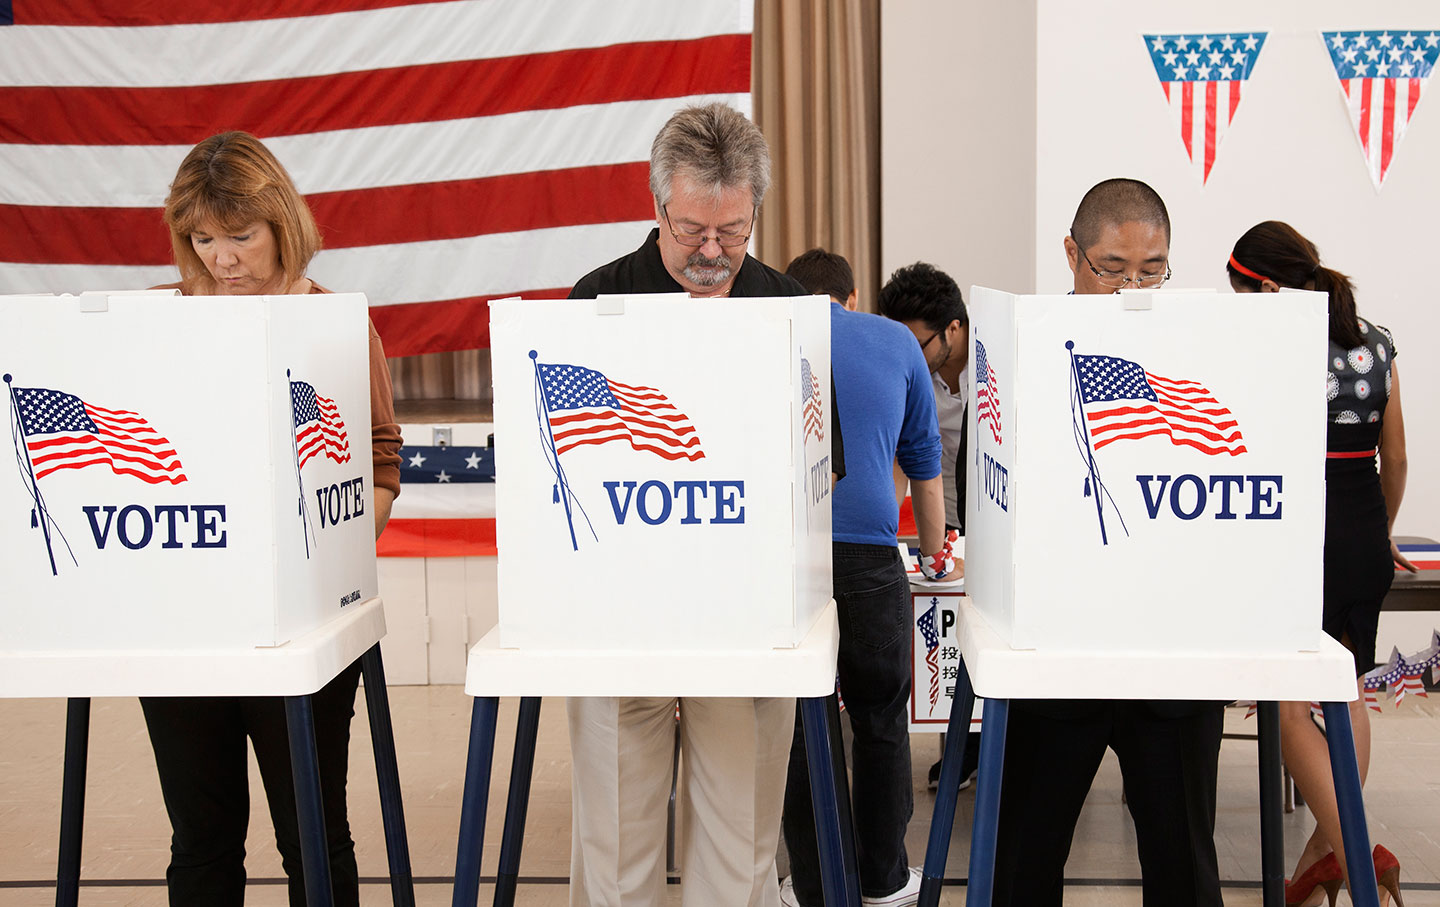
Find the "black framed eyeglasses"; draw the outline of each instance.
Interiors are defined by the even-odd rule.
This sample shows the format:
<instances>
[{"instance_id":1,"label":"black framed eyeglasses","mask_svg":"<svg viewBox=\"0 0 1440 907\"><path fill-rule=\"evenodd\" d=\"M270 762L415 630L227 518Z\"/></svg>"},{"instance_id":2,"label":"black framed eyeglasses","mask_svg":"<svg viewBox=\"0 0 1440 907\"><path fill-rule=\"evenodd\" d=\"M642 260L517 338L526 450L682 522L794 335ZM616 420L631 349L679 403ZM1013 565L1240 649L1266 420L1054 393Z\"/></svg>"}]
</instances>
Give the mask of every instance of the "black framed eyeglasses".
<instances>
[{"instance_id":1,"label":"black framed eyeglasses","mask_svg":"<svg viewBox=\"0 0 1440 907\"><path fill-rule=\"evenodd\" d=\"M936 331L928 338L920 343L922 352L928 347L929 343L933 341L942 334L943 334L945 329L943 328Z\"/></svg>"},{"instance_id":2,"label":"black framed eyeglasses","mask_svg":"<svg viewBox=\"0 0 1440 907\"><path fill-rule=\"evenodd\" d=\"M1099 283L1103 286L1115 289L1123 289L1132 283L1137 288L1147 289L1159 287L1172 278L1173 272L1167 261L1164 272L1155 274L1142 274L1136 277L1132 277L1122 272L1099 269L1089 258L1083 247L1076 240L1076 246L1085 262Z\"/></svg>"},{"instance_id":3,"label":"black framed eyeglasses","mask_svg":"<svg viewBox=\"0 0 1440 907\"><path fill-rule=\"evenodd\" d=\"M727 233L719 233L712 236L702 232L698 233L681 232L676 230L668 215L667 207L662 204L661 209L668 228L677 243L689 247L701 247L712 238L723 248L733 248L743 246L747 243L753 232L753 227L758 211L758 207L752 208L751 230L743 234Z\"/></svg>"}]
</instances>

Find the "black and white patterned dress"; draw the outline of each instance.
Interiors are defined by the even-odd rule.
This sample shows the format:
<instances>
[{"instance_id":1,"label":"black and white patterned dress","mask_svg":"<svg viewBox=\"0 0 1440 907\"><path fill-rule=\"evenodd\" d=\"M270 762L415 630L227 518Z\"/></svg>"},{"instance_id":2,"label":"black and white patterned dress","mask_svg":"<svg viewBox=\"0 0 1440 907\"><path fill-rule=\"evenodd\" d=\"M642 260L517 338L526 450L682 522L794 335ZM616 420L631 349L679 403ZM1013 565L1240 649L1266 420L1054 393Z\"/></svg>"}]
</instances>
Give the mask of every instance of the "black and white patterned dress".
<instances>
[{"instance_id":1,"label":"black and white patterned dress","mask_svg":"<svg viewBox=\"0 0 1440 907\"><path fill-rule=\"evenodd\" d=\"M1390 554L1386 505L1378 475L1374 451L1378 448L1382 424L1391 389L1391 367L1395 354L1393 338L1387 329L1359 319L1364 344L1347 350L1330 341L1327 381L1328 421L1326 476L1326 519L1324 561L1324 630L1335 639L1346 638L1355 656L1357 676L1373 668L1380 606L1393 581L1394 565Z\"/></svg>"}]
</instances>

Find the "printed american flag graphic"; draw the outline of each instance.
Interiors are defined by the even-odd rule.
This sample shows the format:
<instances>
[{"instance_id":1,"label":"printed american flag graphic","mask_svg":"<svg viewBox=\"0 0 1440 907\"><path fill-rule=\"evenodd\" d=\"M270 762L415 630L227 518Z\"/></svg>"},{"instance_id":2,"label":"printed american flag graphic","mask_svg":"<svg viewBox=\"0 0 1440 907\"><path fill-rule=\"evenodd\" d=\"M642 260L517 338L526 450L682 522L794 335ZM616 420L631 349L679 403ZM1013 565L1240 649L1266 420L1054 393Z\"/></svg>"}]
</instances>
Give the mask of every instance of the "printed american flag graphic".
<instances>
[{"instance_id":1,"label":"printed american flag graphic","mask_svg":"<svg viewBox=\"0 0 1440 907\"><path fill-rule=\"evenodd\" d=\"M930 608L916 622L923 636L927 650L925 659L929 672L929 698L930 714L933 714L939 698L939 669L938 662L939 636L937 628L938 598L932 598Z\"/></svg>"},{"instance_id":2,"label":"printed american flag graphic","mask_svg":"<svg viewBox=\"0 0 1440 907\"><path fill-rule=\"evenodd\" d=\"M1266 38L1267 32L1149 35L1143 36L1174 120L1178 125L1192 167L1203 183L1207 181L1215 162L1217 150L1240 105L1243 84L1249 79Z\"/></svg>"},{"instance_id":3,"label":"printed american flag graphic","mask_svg":"<svg viewBox=\"0 0 1440 907\"><path fill-rule=\"evenodd\" d=\"M1208 455L1228 454L1234 456L1247 452L1241 432L1231 411L1219 403L1209 389L1197 381L1166 378L1146 371L1136 362L1112 356L1076 354L1074 360L1086 421L1096 451L1114 442L1153 436L1168 436L1173 445L1192 447Z\"/></svg>"},{"instance_id":4,"label":"printed american flag graphic","mask_svg":"<svg viewBox=\"0 0 1440 907\"><path fill-rule=\"evenodd\" d=\"M156 431L145 418L136 412L109 409L89 403L74 395L51 389L13 387L12 391L18 416L20 433L23 437L36 481L62 469L77 469L95 465L108 465L115 474L132 476L150 484L179 484L187 480L181 463L170 441Z\"/></svg>"},{"instance_id":5,"label":"printed american flag graphic","mask_svg":"<svg viewBox=\"0 0 1440 907\"><path fill-rule=\"evenodd\" d=\"M1353 127L1359 140L1368 171L1377 190L1385 180L1397 149L1413 116L1422 91L1428 82L1440 53L1440 33L1434 30L1398 30L1321 32L1336 73Z\"/></svg>"},{"instance_id":6,"label":"printed american flag graphic","mask_svg":"<svg viewBox=\"0 0 1440 907\"><path fill-rule=\"evenodd\" d=\"M336 463L347 463L351 458L347 431L335 400L317 394L313 386L306 382L290 381L298 467L302 468L312 458L322 453Z\"/></svg>"},{"instance_id":7,"label":"printed american flag graphic","mask_svg":"<svg viewBox=\"0 0 1440 907\"><path fill-rule=\"evenodd\" d=\"M976 399L977 425L989 424L995 444L1002 444L1002 432L1000 398L997 376L987 357L984 345L977 338L975 361Z\"/></svg>"},{"instance_id":8,"label":"printed american flag graphic","mask_svg":"<svg viewBox=\"0 0 1440 907\"><path fill-rule=\"evenodd\" d=\"M801 384L803 427L803 442L813 437L820 441L824 438L823 424L824 410L820 383L814 374L807 358L801 357Z\"/></svg>"},{"instance_id":9,"label":"printed american flag graphic","mask_svg":"<svg viewBox=\"0 0 1440 907\"><path fill-rule=\"evenodd\" d=\"M672 404L665 394L655 388L629 385L611 380L599 371L575 365L536 363L557 456L577 447L623 440L636 450L650 452L669 460L699 460L705 456L699 437L688 416Z\"/></svg>"},{"instance_id":10,"label":"printed american flag graphic","mask_svg":"<svg viewBox=\"0 0 1440 907\"><path fill-rule=\"evenodd\" d=\"M0 294L143 288L177 279L160 210L178 165L194 143L233 128L258 135L286 167L316 214L325 242L308 275L333 290L366 292L373 320L391 357L489 346L488 298L561 298L586 270L633 250L655 221L647 180L650 144L666 118L685 104L718 99L749 114L754 0L725 0L692 6L665 0L524 0L293 0L158 2L151 0L0 0L0 259Z\"/></svg>"}]
</instances>

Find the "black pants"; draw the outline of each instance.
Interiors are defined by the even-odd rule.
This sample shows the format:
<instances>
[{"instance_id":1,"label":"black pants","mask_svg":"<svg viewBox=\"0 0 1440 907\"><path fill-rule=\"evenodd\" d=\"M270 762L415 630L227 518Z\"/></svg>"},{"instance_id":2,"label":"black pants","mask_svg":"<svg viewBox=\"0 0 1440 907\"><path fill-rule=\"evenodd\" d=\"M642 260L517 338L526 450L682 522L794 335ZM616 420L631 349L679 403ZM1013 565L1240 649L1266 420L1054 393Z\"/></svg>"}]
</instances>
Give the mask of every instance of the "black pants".
<instances>
[{"instance_id":1,"label":"black pants","mask_svg":"<svg viewBox=\"0 0 1440 907\"><path fill-rule=\"evenodd\" d=\"M1062 900L1064 870L1078 816L1107 746L1119 756L1127 801L1135 825L1146 907L1176 907L1221 905L1214 831L1218 756L1223 726L1223 703L1154 703L1143 701L1012 702L1008 724L995 873L994 904L1021 907L1060 907Z\"/></svg>"},{"instance_id":2,"label":"black pants","mask_svg":"<svg viewBox=\"0 0 1440 907\"><path fill-rule=\"evenodd\" d=\"M911 644L913 613L909 587L896 547L833 542L833 594L837 604L840 635L838 666L840 686L854 735L851 758L853 814L861 892L869 898L894 893L908 882L909 865L903 838L914 807L907 710L911 689ZM823 904L817 844L802 724L798 719L790 759L782 823L795 893L801 905Z\"/></svg>"},{"instance_id":3,"label":"black pants","mask_svg":"<svg viewBox=\"0 0 1440 907\"><path fill-rule=\"evenodd\" d=\"M277 697L144 697L141 702L155 755L165 805L172 825L172 858L166 874L170 905L243 906L246 878L244 860L249 811L249 784L246 738L251 739L265 788L292 907L304 907L306 900L284 701ZM346 809L349 730L361 668L358 659L313 696L317 749L334 896L337 907L358 906L358 872Z\"/></svg>"}]
</instances>

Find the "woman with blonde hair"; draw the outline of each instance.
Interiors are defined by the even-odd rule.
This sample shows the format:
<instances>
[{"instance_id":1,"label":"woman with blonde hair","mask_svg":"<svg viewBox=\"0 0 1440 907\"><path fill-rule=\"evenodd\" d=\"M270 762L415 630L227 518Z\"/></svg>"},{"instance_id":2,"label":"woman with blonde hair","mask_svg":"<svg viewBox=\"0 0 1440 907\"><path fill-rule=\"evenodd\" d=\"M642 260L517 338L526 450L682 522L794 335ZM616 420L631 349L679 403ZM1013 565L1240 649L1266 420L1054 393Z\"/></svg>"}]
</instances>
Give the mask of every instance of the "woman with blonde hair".
<instances>
[{"instance_id":1,"label":"woman with blonde hair","mask_svg":"<svg viewBox=\"0 0 1440 907\"><path fill-rule=\"evenodd\" d=\"M246 739L254 746L293 906L306 902L284 703L279 697L146 697L141 700L172 828L172 859L166 874L171 905L241 905L244 901L244 857L249 808L249 786ZM172 184L164 212L181 281L171 286L187 296L308 294L330 292L306 277L306 268L322 243L314 218L284 168L258 139L244 132L227 132L202 141L186 156ZM345 793L349 736L360 670L356 660L313 696L316 744L335 904L358 905L358 872L348 824ZM381 343L372 322L369 329L369 351L375 529L378 538L399 490L399 426L395 423L390 379Z\"/></svg>"},{"instance_id":2,"label":"woman with blonde hair","mask_svg":"<svg viewBox=\"0 0 1440 907\"><path fill-rule=\"evenodd\" d=\"M1373 668L1380 606L1392 582L1396 564L1414 570L1390 537L1406 484L1407 462L1395 346L1390 332L1358 316L1352 282L1347 276L1322 264L1315 245L1288 224L1269 220L1250 229L1237 242L1226 266L1236 292L1277 292L1282 288L1317 290L1329 295L1328 418L1326 465L1326 517L1324 541L1323 629L1353 653L1357 678ZM1371 868L1384 893L1400 904L1398 859L1382 845L1374 847L1372 867L1347 867L1326 739L1311 719L1309 702L1280 703L1281 742L1284 760L1316 820L1316 828L1304 847L1286 892L1286 905L1317 904L1326 899L1333 906L1348 869L1368 884ZM1362 688L1349 708L1362 784L1370 762L1370 725Z\"/></svg>"}]
</instances>

